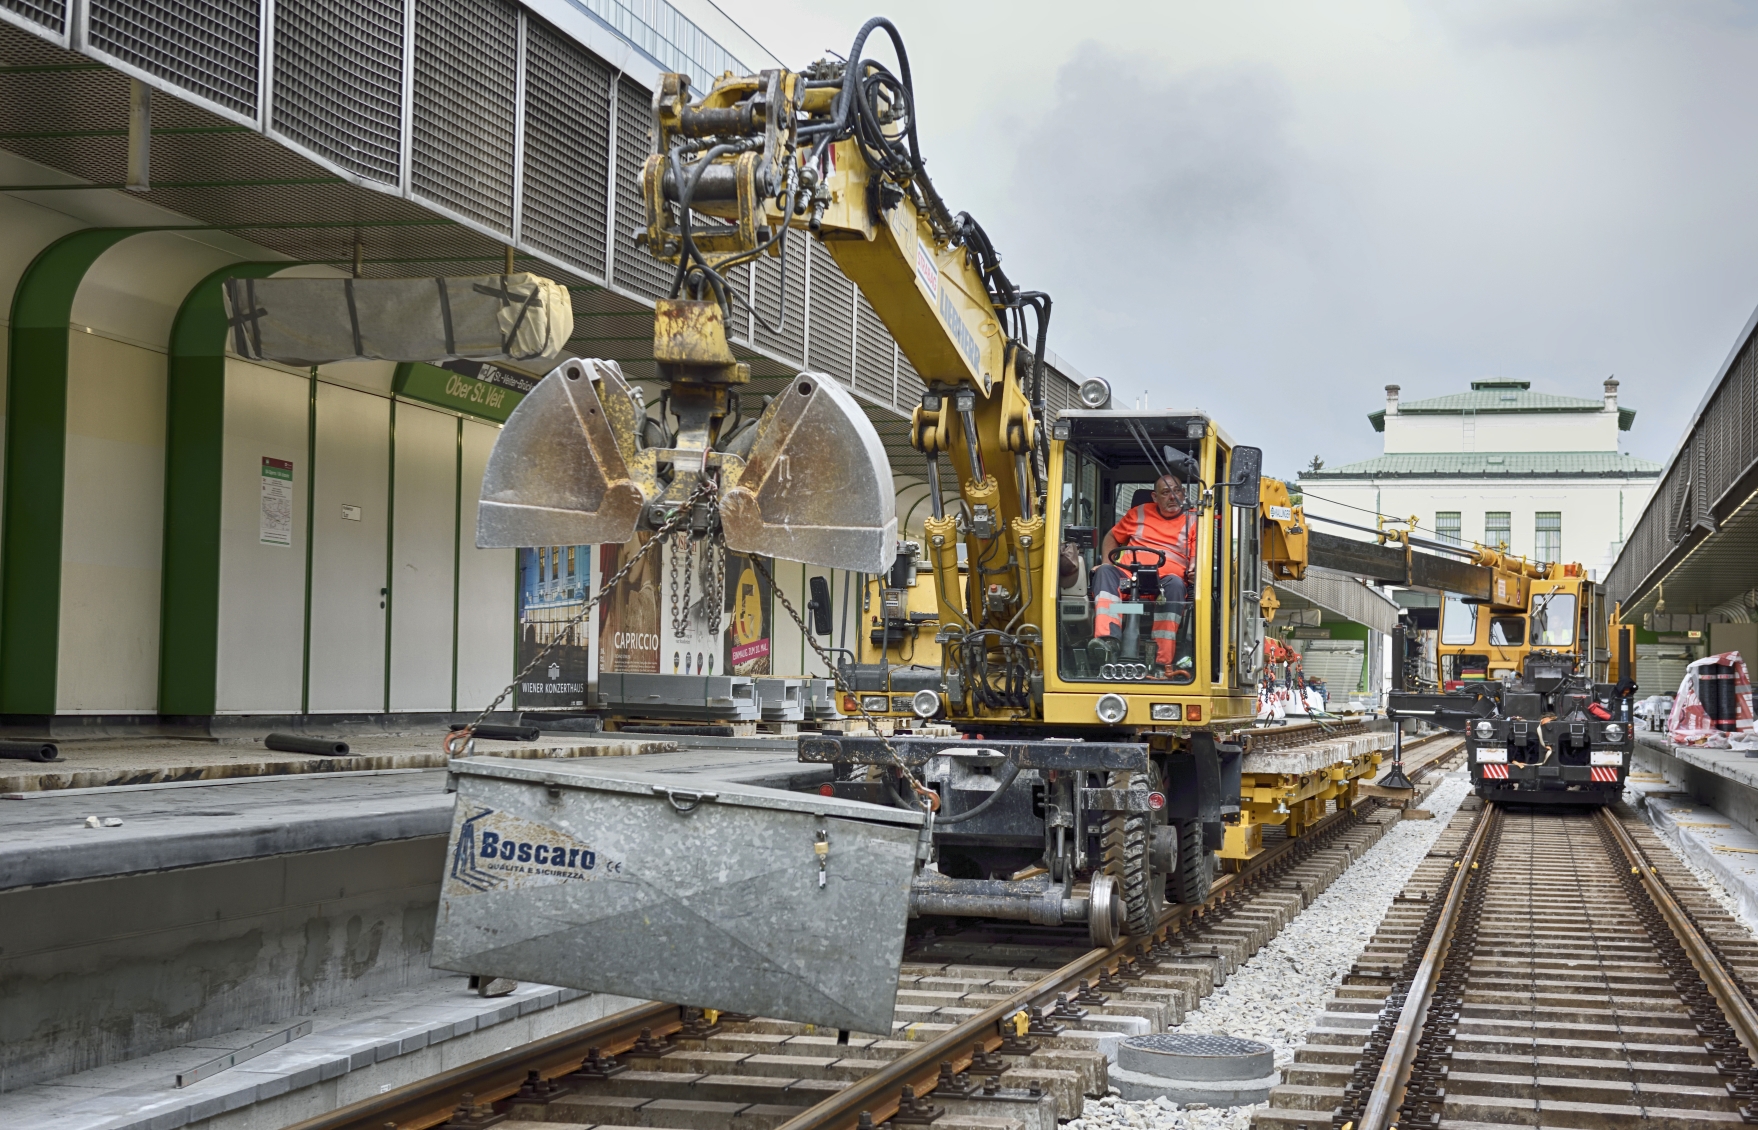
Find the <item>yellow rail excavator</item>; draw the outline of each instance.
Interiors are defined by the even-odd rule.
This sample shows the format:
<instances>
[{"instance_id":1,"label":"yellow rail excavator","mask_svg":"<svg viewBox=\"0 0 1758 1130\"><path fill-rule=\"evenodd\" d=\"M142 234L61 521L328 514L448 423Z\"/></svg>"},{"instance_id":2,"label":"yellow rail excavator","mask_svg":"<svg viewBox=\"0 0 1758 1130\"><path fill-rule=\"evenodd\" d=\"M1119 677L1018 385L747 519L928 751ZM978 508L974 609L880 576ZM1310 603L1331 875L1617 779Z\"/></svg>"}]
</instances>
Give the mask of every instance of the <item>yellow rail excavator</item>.
<instances>
[{"instance_id":1,"label":"yellow rail excavator","mask_svg":"<svg viewBox=\"0 0 1758 1130\"><path fill-rule=\"evenodd\" d=\"M653 102L654 151L644 165L645 249L676 268L671 295L657 302L654 355L668 390L664 446L645 443L647 408L613 362L570 360L544 379L508 420L485 474L478 545L622 544L691 507L691 527L735 550L867 573L874 636L857 661L836 664L845 704L899 725L800 738L800 759L833 765L836 796L930 812L929 849L910 896L911 915L970 915L1086 925L1095 943L1149 929L1166 902L1204 899L1219 862L1257 854L1266 825L1299 833L1371 775L1392 739L1358 724L1255 727L1268 585L1317 565L1499 601L1528 578L1502 568L1312 532L1282 483L1261 477L1262 456L1201 411L1120 409L1097 378L1045 429L1045 346L1052 300L1014 284L980 224L945 204L922 163L910 67L900 35L888 20L870 20L844 60L720 79L698 92L685 75L664 75ZM927 386L909 432L924 465L931 509L918 544L900 545L887 455L856 402L833 378L804 372L768 404L756 428L727 429L733 393L750 375L727 345L726 324L741 296L726 272L802 238L817 239L864 295ZM891 40L896 70L866 55L875 33Z\"/></svg>"}]
</instances>

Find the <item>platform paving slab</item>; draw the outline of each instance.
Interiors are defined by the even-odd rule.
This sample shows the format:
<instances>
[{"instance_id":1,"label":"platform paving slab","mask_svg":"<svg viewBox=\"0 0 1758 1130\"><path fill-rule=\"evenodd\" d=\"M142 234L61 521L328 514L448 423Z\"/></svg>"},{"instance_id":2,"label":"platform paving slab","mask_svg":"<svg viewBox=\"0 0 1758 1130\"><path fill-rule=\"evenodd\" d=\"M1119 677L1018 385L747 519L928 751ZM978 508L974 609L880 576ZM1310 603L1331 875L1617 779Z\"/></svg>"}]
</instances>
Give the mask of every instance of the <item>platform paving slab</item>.
<instances>
[{"instance_id":1,"label":"platform paving slab","mask_svg":"<svg viewBox=\"0 0 1758 1130\"><path fill-rule=\"evenodd\" d=\"M449 977L414 989L312 1014L312 1033L179 1090L174 1077L229 1048L244 1047L279 1030L274 1025L251 1028L0 1094L0 1126L53 1126L60 1130L172 1130L197 1122L206 1130L265 1130L294 1122L640 1004L628 998L539 985L522 985L509 996L485 999L467 989L464 978Z\"/></svg>"},{"instance_id":2,"label":"platform paving slab","mask_svg":"<svg viewBox=\"0 0 1758 1130\"><path fill-rule=\"evenodd\" d=\"M61 759L55 762L0 761L0 794L251 777L404 769L442 769L449 758L442 745L446 733L436 728L433 732L345 737L351 749L348 756L321 756L268 750L257 737L197 740L162 737L108 737L56 741ZM603 734L582 735L554 733L530 742L478 741L475 748L477 755L515 758L612 757L676 750L676 743L646 735L625 737Z\"/></svg>"}]
</instances>

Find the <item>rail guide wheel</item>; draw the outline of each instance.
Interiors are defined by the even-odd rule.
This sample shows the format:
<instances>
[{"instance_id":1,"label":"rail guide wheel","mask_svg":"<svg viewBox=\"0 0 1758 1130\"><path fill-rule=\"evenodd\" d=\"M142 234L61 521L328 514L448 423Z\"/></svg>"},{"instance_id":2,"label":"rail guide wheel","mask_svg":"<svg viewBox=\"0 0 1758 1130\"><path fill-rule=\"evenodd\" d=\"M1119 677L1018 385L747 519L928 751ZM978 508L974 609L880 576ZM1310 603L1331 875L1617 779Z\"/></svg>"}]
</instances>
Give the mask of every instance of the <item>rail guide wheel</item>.
<instances>
[{"instance_id":1,"label":"rail guide wheel","mask_svg":"<svg viewBox=\"0 0 1758 1130\"><path fill-rule=\"evenodd\" d=\"M1150 932L1164 910L1166 897L1166 872L1156 865L1156 853L1152 850L1156 813L1114 812L1106 817L1102 842L1103 871L1114 879L1123 905L1123 929L1128 935L1141 936ZM1109 774L1108 788L1127 791L1134 776L1133 771L1115 771ZM1164 789L1157 766L1152 772L1151 783L1155 789Z\"/></svg>"}]
</instances>

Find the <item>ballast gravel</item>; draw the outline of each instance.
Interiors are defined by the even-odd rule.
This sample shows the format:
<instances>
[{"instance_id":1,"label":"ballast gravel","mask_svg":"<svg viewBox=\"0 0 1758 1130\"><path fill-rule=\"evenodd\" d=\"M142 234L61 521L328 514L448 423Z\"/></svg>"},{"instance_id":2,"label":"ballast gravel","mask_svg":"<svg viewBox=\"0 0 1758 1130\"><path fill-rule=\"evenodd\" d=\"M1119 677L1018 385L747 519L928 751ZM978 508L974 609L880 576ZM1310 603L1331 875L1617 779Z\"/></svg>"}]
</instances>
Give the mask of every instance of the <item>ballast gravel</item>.
<instances>
[{"instance_id":1,"label":"ballast gravel","mask_svg":"<svg viewBox=\"0 0 1758 1130\"><path fill-rule=\"evenodd\" d=\"M1292 1064L1295 1051L1322 1013L1335 988L1361 954L1391 904L1470 791L1462 775L1448 775L1423 803L1434 819L1399 822L1307 908L1172 1031L1223 1034L1261 1041L1273 1047L1278 1070ZM1247 1130L1254 1111L1267 1104L1212 1109L1198 1104L1184 1109L1164 1098L1127 1102L1114 1095L1085 1102L1081 1116L1064 1124L1065 1130Z\"/></svg>"}]
</instances>

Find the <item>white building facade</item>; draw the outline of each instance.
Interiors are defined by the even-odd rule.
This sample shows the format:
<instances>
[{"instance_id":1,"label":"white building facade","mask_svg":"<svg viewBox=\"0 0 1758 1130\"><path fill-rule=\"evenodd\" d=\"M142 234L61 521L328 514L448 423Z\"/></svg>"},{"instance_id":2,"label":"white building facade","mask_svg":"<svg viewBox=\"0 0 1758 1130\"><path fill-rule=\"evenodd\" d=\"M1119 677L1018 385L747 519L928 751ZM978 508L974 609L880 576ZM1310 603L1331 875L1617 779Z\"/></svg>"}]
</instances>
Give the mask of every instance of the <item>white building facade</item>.
<instances>
[{"instance_id":1,"label":"white building facade","mask_svg":"<svg viewBox=\"0 0 1758 1130\"><path fill-rule=\"evenodd\" d=\"M1655 487L1661 466L1618 451L1619 433L1630 430L1636 413L1617 404L1618 381L1605 380L1601 399L1588 399L1533 392L1525 380L1475 380L1468 392L1400 404L1398 385L1386 386L1386 406L1368 419L1384 435L1383 454L1374 459L1304 472L1299 479L1307 514L1373 528L1376 514L1403 520L1414 516L1425 536L1456 543L1501 546L1516 555L1539 561L1581 562L1597 577L1604 575ZM1316 529L1362 537L1367 535L1321 522Z\"/></svg>"}]
</instances>

